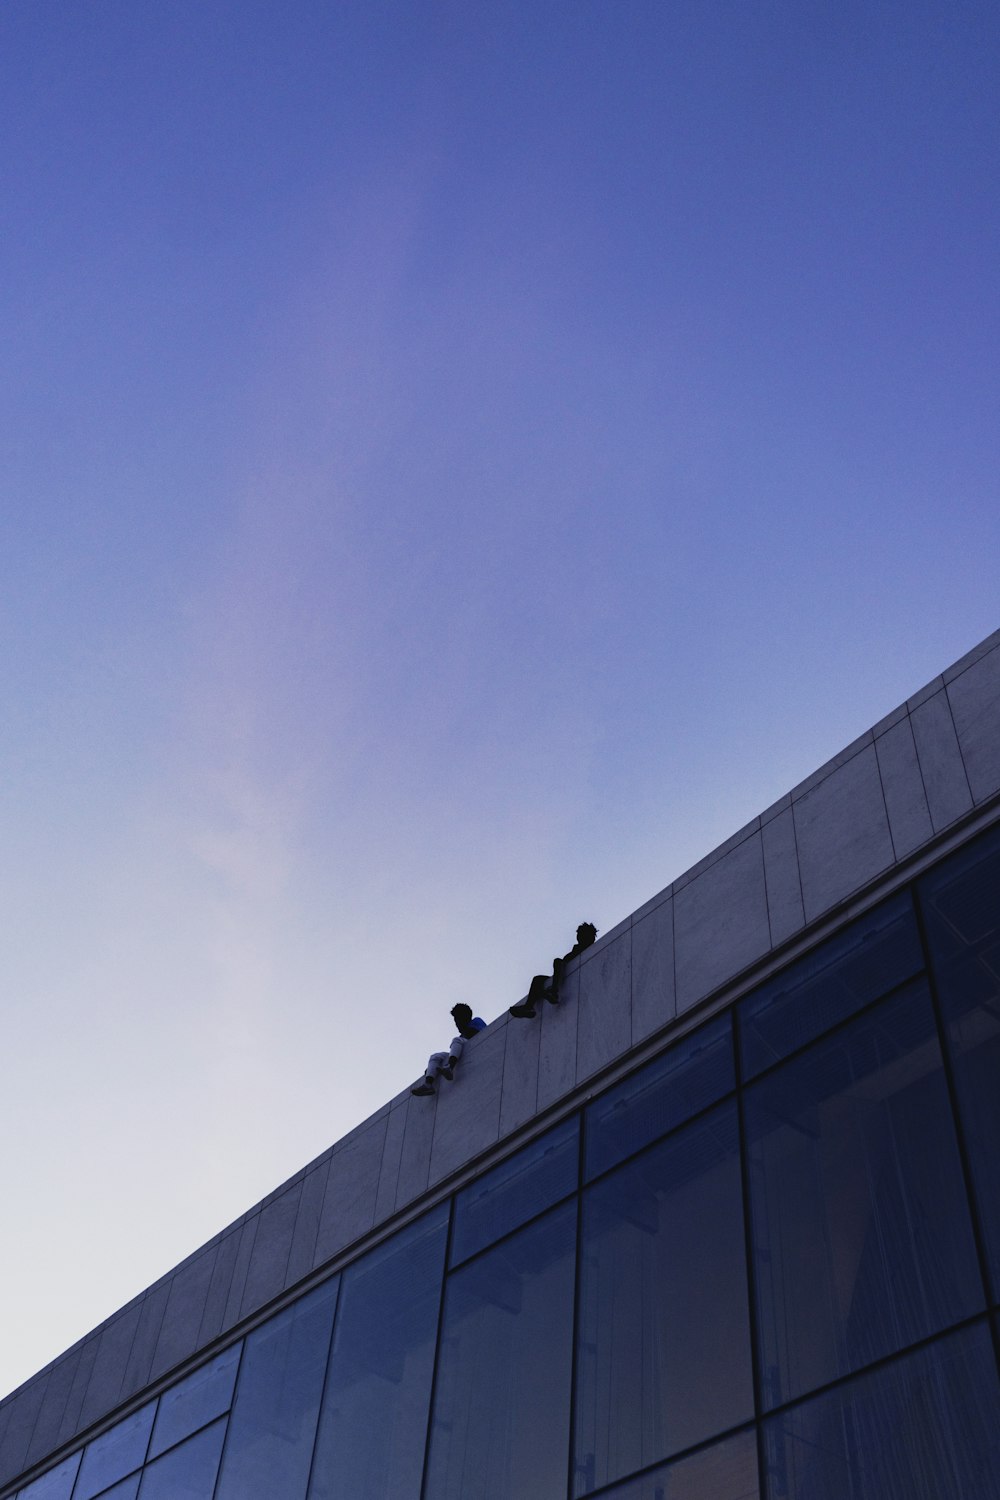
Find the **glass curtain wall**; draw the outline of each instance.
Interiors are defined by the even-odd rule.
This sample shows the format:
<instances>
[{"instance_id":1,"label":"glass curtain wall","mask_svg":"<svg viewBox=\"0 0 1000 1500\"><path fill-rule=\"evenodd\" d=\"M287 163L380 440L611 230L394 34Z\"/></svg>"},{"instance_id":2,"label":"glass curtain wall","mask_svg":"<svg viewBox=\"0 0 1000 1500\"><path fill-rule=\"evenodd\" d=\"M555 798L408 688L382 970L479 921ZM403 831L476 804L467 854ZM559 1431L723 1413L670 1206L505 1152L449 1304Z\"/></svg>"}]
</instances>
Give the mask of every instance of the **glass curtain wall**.
<instances>
[{"instance_id":1,"label":"glass curtain wall","mask_svg":"<svg viewBox=\"0 0 1000 1500\"><path fill-rule=\"evenodd\" d=\"M1000 1500L1000 1151L1000 830L991 830L523 1148L17 1492L19 1500L587 1500Z\"/></svg>"}]
</instances>

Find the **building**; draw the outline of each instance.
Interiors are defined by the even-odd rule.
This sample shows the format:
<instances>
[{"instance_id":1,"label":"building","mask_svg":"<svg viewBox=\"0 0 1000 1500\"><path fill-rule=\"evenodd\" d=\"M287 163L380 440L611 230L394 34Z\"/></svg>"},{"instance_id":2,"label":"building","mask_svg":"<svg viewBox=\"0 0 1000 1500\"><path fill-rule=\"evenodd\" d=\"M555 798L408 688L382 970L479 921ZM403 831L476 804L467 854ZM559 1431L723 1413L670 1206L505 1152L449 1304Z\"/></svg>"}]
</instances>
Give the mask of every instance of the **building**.
<instances>
[{"instance_id":1,"label":"building","mask_svg":"<svg viewBox=\"0 0 1000 1500\"><path fill-rule=\"evenodd\" d=\"M0 1500L551 1500L1000 1500L1000 632L996 633L601 939L568 968L561 1003L533 1022L500 1017L469 1047L459 1080L433 1100L401 1095L0 1404Z\"/></svg>"}]
</instances>

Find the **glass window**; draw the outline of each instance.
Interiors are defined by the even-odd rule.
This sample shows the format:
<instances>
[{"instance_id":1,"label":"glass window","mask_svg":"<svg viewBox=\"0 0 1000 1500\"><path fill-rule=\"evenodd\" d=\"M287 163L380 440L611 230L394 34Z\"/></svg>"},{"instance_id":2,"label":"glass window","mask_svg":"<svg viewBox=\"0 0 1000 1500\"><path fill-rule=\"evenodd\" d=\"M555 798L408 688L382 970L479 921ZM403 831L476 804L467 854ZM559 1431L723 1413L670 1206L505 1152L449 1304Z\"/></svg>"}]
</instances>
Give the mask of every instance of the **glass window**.
<instances>
[{"instance_id":1,"label":"glass window","mask_svg":"<svg viewBox=\"0 0 1000 1500\"><path fill-rule=\"evenodd\" d=\"M579 1118L574 1116L548 1132L459 1193L456 1199L451 1264L456 1264L485 1247L576 1190L578 1183L578 1152Z\"/></svg>"},{"instance_id":2,"label":"glass window","mask_svg":"<svg viewBox=\"0 0 1000 1500\"><path fill-rule=\"evenodd\" d=\"M85 1449L73 1500L90 1500L110 1485L141 1466L145 1458L156 1406L155 1401L148 1404L91 1442Z\"/></svg>"},{"instance_id":3,"label":"glass window","mask_svg":"<svg viewBox=\"0 0 1000 1500\"><path fill-rule=\"evenodd\" d=\"M746 1421L753 1412L744 1222L735 1102L728 1102L654 1146L589 1188L584 1195L577 1380L575 1494L582 1495Z\"/></svg>"},{"instance_id":4,"label":"glass window","mask_svg":"<svg viewBox=\"0 0 1000 1500\"><path fill-rule=\"evenodd\" d=\"M1000 1500L1000 1394L995 1360L987 1328L979 1325L950 1336L774 1417L765 1426L769 1500Z\"/></svg>"},{"instance_id":5,"label":"glass window","mask_svg":"<svg viewBox=\"0 0 1000 1500\"><path fill-rule=\"evenodd\" d=\"M241 1342L233 1346L162 1394L148 1456L152 1459L230 1409L242 1346Z\"/></svg>"},{"instance_id":6,"label":"glass window","mask_svg":"<svg viewBox=\"0 0 1000 1500\"><path fill-rule=\"evenodd\" d=\"M309 1495L314 1500L419 1500L422 1476L447 1235L446 1203L366 1256L344 1273Z\"/></svg>"},{"instance_id":7,"label":"glass window","mask_svg":"<svg viewBox=\"0 0 1000 1500\"><path fill-rule=\"evenodd\" d=\"M328 1357L339 1278L334 1277L246 1337L216 1500L304 1500L323 1382Z\"/></svg>"},{"instance_id":8,"label":"glass window","mask_svg":"<svg viewBox=\"0 0 1000 1500\"><path fill-rule=\"evenodd\" d=\"M108 1489L101 1491L98 1500L136 1500L140 1482L142 1476L140 1471Z\"/></svg>"},{"instance_id":9,"label":"glass window","mask_svg":"<svg viewBox=\"0 0 1000 1500\"><path fill-rule=\"evenodd\" d=\"M759 1500L756 1438L753 1431L746 1431L675 1462L658 1468L623 1484L601 1492L600 1500Z\"/></svg>"},{"instance_id":10,"label":"glass window","mask_svg":"<svg viewBox=\"0 0 1000 1500\"><path fill-rule=\"evenodd\" d=\"M983 1295L935 1026L925 981L919 981L747 1089L746 1115L756 1287L765 1407L786 1401L945 1328L983 1306Z\"/></svg>"},{"instance_id":11,"label":"glass window","mask_svg":"<svg viewBox=\"0 0 1000 1500\"><path fill-rule=\"evenodd\" d=\"M139 1500L212 1500L227 1423L224 1418L203 1430L145 1468Z\"/></svg>"},{"instance_id":12,"label":"glass window","mask_svg":"<svg viewBox=\"0 0 1000 1500\"><path fill-rule=\"evenodd\" d=\"M80 1464L82 1452L77 1452L18 1492L17 1500L69 1500L72 1489Z\"/></svg>"},{"instance_id":13,"label":"glass window","mask_svg":"<svg viewBox=\"0 0 1000 1500\"><path fill-rule=\"evenodd\" d=\"M919 885L929 949L941 1004L966 1143L989 1262L994 1300L1000 1298L1000 1133L1000 849L1000 830L993 830L928 875Z\"/></svg>"},{"instance_id":14,"label":"glass window","mask_svg":"<svg viewBox=\"0 0 1000 1500\"><path fill-rule=\"evenodd\" d=\"M595 1100L586 1110L586 1176L588 1180L615 1165L729 1093L735 1086L731 1016L728 1012L703 1026Z\"/></svg>"},{"instance_id":15,"label":"glass window","mask_svg":"<svg viewBox=\"0 0 1000 1500\"><path fill-rule=\"evenodd\" d=\"M911 897L906 891L877 907L746 997L738 1006L742 1075L749 1079L923 970L923 959Z\"/></svg>"},{"instance_id":16,"label":"glass window","mask_svg":"<svg viewBox=\"0 0 1000 1500\"><path fill-rule=\"evenodd\" d=\"M424 1500L551 1500L566 1493L569 1435L576 1203L571 1200L466 1264L448 1278Z\"/></svg>"}]
</instances>

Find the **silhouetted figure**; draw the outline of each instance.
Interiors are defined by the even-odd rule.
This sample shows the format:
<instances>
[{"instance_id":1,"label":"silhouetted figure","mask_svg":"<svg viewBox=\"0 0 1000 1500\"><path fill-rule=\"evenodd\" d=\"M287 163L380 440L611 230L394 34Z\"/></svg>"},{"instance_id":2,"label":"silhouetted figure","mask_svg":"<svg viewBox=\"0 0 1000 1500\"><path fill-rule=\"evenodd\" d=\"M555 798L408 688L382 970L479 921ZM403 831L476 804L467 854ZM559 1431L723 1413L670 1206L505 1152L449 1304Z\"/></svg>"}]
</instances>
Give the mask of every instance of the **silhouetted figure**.
<instances>
[{"instance_id":1,"label":"silhouetted figure","mask_svg":"<svg viewBox=\"0 0 1000 1500\"><path fill-rule=\"evenodd\" d=\"M430 1056L423 1081L411 1087L411 1094L421 1096L434 1095L436 1078L440 1076L449 1081L454 1080L454 1070L461 1058L465 1042L475 1037L479 1031L485 1029L486 1023L480 1018L474 1017L470 1006L459 1002L451 1010L458 1034L452 1039L448 1053L438 1052Z\"/></svg>"},{"instance_id":2,"label":"silhouetted figure","mask_svg":"<svg viewBox=\"0 0 1000 1500\"><path fill-rule=\"evenodd\" d=\"M588 922L580 925L575 932L577 940L572 949L561 958L554 958L552 976L537 975L532 978L527 997L524 1001L510 1008L510 1015L519 1018L533 1018L536 1014L536 1008L543 999L552 1004L558 1003L560 985L565 964L594 943L598 932L594 924Z\"/></svg>"}]
</instances>

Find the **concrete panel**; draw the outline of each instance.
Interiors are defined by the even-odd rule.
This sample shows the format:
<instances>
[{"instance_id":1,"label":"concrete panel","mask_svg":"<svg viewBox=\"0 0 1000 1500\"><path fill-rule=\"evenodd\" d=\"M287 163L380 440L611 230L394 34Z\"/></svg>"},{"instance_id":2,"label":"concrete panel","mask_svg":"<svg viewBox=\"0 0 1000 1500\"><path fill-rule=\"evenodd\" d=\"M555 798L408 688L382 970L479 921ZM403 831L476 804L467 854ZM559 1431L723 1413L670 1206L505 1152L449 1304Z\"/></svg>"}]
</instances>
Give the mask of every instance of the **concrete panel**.
<instances>
[{"instance_id":1,"label":"concrete panel","mask_svg":"<svg viewBox=\"0 0 1000 1500\"><path fill-rule=\"evenodd\" d=\"M171 1280L164 1314L150 1368L150 1379L155 1379L194 1353L198 1347L198 1335L205 1307L218 1247L212 1246L180 1265Z\"/></svg>"},{"instance_id":2,"label":"concrete panel","mask_svg":"<svg viewBox=\"0 0 1000 1500\"><path fill-rule=\"evenodd\" d=\"M760 818L756 817L685 871L674 881L672 889L675 895L681 889L692 882L718 862L726 855L744 843L760 830Z\"/></svg>"},{"instance_id":3,"label":"concrete panel","mask_svg":"<svg viewBox=\"0 0 1000 1500\"><path fill-rule=\"evenodd\" d=\"M538 1020L517 1021L519 1025L540 1026L537 1106L539 1112L561 1097L575 1086L580 968L575 966L561 984L560 1003L556 1006L545 1004Z\"/></svg>"},{"instance_id":4,"label":"concrete panel","mask_svg":"<svg viewBox=\"0 0 1000 1500\"><path fill-rule=\"evenodd\" d=\"M438 1098L416 1098L411 1095L406 1100L406 1117L397 1184L396 1209L400 1209L426 1190L429 1177L431 1147L438 1104Z\"/></svg>"},{"instance_id":5,"label":"concrete panel","mask_svg":"<svg viewBox=\"0 0 1000 1500\"><path fill-rule=\"evenodd\" d=\"M253 1245L241 1307L241 1317L245 1317L271 1300L285 1288L287 1266L303 1184L300 1178L262 1209Z\"/></svg>"},{"instance_id":6,"label":"concrete panel","mask_svg":"<svg viewBox=\"0 0 1000 1500\"><path fill-rule=\"evenodd\" d=\"M395 1100L388 1116L375 1204L375 1224L380 1223L394 1213L406 1120L406 1101L405 1096Z\"/></svg>"},{"instance_id":7,"label":"concrete panel","mask_svg":"<svg viewBox=\"0 0 1000 1500\"><path fill-rule=\"evenodd\" d=\"M942 689L917 707L911 714L913 733L931 819L935 831L943 829L972 808L972 798L946 691Z\"/></svg>"},{"instance_id":8,"label":"concrete panel","mask_svg":"<svg viewBox=\"0 0 1000 1500\"><path fill-rule=\"evenodd\" d=\"M944 677L940 675L933 679L910 698L906 701L906 708L911 713L929 699L941 692L944 685Z\"/></svg>"},{"instance_id":9,"label":"concrete panel","mask_svg":"<svg viewBox=\"0 0 1000 1500\"><path fill-rule=\"evenodd\" d=\"M24 1469L26 1456L37 1420L43 1404L51 1371L46 1371L18 1390L10 1404L9 1414L4 1434L3 1455L4 1470L0 1483L20 1473Z\"/></svg>"},{"instance_id":10,"label":"concrete panel","mask_svg":"<svg viewBox=\"0 0 1000 1500\"><path fill-rule=\"evenodd\" d=\"M818 786L836 771L852 760L873 742L873 732L869 729L792 789L791 796L793 803Z\"/></svg>"},{"instance_id":11,"label":"concrete panel","mask_svg":"<svg viewBox=\"0 0 1000 1500\"><path fill-rule=\"evenodd\" d=\"M762 835L766 895L771 944L775 946L783 942L803 927L805 922L793 815L790 806L763 826Z\"/></svg>"},{"instance_id":12,"label":"concrete panel","mask_svg":"<svg viewBox=\"0 0 1000 1500\"><path fill-rule=\"evenodd\" d=\"M316 1266L320 1265L372 1228L374 1220L376 1194L389 1114L384 1113L362 1133L351 1133L343 1147L338 1146L331 1157L327 1182L314 1256Z\"/></svg>"},{"instance_id":13,"label":"concrete panel","mask_svg":"<svg viewBox=\"0 0 1000 1500\"><path fill-rule=\"evenodd\" d=\"M536 1022L508 1018L506 1025L507 1034L500 1113L500 1137L504 1137L533 1116L536 1110L541 1026Z\"/></svg>"},{"instance_id":14,"label":"concrete panel","mask_svg":"<svg viewBox=\"0 0 1000 1500\"><path fill-rule=\"evenodd\" d=\"M636 1043L653 1034L676 1016L676 997L674 967L673 901L662 904L640 920L633 923L631 931L632 957L632 1044Z\"/></svg>"},{"instance_id":15,"label":"concrete panel","mask_svg":"<svg viewBox=\"0 0 1000 1500\"><path fill-rule=\"evenodd\" d=\"M85 1428L112 1410L119 1402L125 1369L138 1325L142 1303L136 1299L100 1329L97 1355L80 1414L80 1427Z\"/></svg>"},{"instance_id":16,"label":"concrete panel","mask_svg":"<svg viewBox=\"0 0 1000 1500\"><path fill-rule=\"evenodd\" d=\"M241 1237L241 1226L236 1226L216 1243L216 1256L198 1337L198 1346L202 1347L218 1336L224 1327L224 1317Z\"/></svg>"},{"instance_id":17,"label":"concrete panel","mask_svg":"<svg viewBox=\"0 0 1000 1500\"><path fill-rule=\"evenodd\" d=\"M843 900L895 862L874 743L797 801L793 807L806 921L810 921Z\"/></svg>"},{"instance_id":18,"label":"concrete panel","mask_svg":"<svg viewBox=\"0 0 1000 1500\"><path fill-rule=\"evenodd\" d=\"M432 1145L429 1182L433 1184L443 1179L469 1159L494 1145L499 1137L500 1107L508 1026L498 1026L483 1032L465 1048L453 1085L441 1080Z\"/></svg>"},{"instance_id":19,"label":"concrete panel","mask_svg":"<svg viewBox=\"0 0 1000 1500\"><path fill-rule=\"evenodd\" d=\"M757 832L674 896L674 933L678 1012L684 1011L766 952L770 946L761 833Z\"/></svg>"},{"instance_id":20,"label":"concrete panel","mask_svg":"<svg viewBox=\"0 0 1000 1500\"><path fill-rule=\"evenodd\" d=\"M222 1329L227 1330L235 1325L240 1318L244 1292L254 1245L260 1222L260 1209L246 1217L239 1231L239 1241L223 1317Z\"/></svg>"},{"instance_id":21,"label":"concrete panel","mask_svg":"<svg viewBox=\"0 0 1000 1500\"><path fill-rule=\"evenodd\" d=\"M57 1446L70 1441L81 1428L80 1415L99 1347L99 1333L95 1333L79 1346L76 1369L58 1433Z\"/></svg>"},{"instance_id":22,"label":"concrete panel","mask_svg":"<svg viewBox=\"0 0 1000 1500\"><path fill-rule=\"evenodd\" d=\"M576 1075L578 1082L589 1077L628 1050L631 1044L631 928L626 928L616 939L602 941L589 958L581 964L579 985Z\"/></svg>"},{"instance_id":23,"label":"concrete panel","mask_svg":"<svg viewBox=\"0 0 1000 1500\"><path fill-rule=\"evenodd\" d=\"M995 649L979 659L952 682L947 689L963 759L973 797L978 804L1000 790L1000 649Z\"/></svg>"},{"instance_id":24,"label":"concrete panel","mask_svg":"<svg viewBox=\"0 0 1000 1500\"><path fill-rule=\"evenodd\" d=\"M76 1346L52 1366L39 1413L23 1463L23 1468L28 1468L43 1459L59 1445L59 1435L69 1396L80 1360L82 1346Z\"/></svg>"},{"instance_id":25,"label":"concrete panel","mask_svg":"<svg viewBox=\"0 0 1000 1500\"><path fill-rule=\"evenodd\" d=\"M325 1157L311 1170L303 1180L285 1275L286 1286L292 1286L312 1271L316 1263L316 1245L329 1171L330 1157Z\"/></svg>"},{"instance_id":26,"label":"concrete panel","mask_svg":"<svg viewBox=\"0 0 1000 1500\"><path fill-rule=\"evenodd\" d=\"M983 657L1000 648L1000 628L988 636L957 661L943 673L943 679L946 684L965 673L967 669Z\"/></svg>"},{"instance_id":27,"label":"concrete panel","mask_svg":"<svg viewBox=\"0 0 1000 1500\"><path fill-rule=\"evenodd\" d=\"M876 740L876 751L896 859L903 858L929 839L933 831L910 722L907 716Z\"/></svg>"},{"instance_id":28,"label":"concrete panel","mask_svg":"<svg viewBox=\"0 0 1000 1500\"><path fill-rule=\"evenodd\" d=\"M149 1384L151 1366L170 1291L170 1279L163 1279L148 1290L144 1297L135 1336L125 1369L120 1397L124 1401Z\"/></svg>"}]
</instances>

